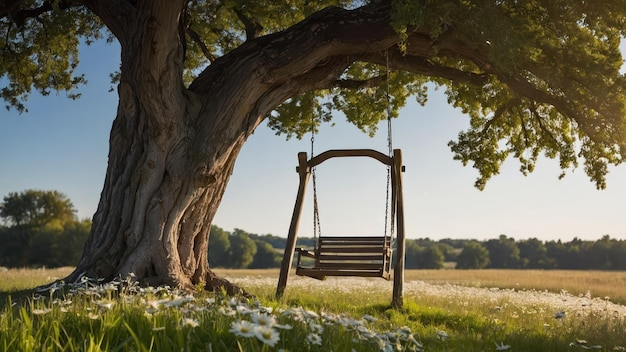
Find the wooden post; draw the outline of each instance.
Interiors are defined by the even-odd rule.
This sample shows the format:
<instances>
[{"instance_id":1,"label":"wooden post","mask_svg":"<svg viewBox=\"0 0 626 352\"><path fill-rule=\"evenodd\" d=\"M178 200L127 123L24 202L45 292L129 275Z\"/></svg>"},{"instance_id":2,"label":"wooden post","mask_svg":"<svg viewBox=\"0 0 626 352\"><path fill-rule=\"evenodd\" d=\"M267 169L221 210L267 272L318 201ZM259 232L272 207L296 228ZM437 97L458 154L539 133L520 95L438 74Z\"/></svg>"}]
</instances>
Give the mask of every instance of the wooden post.
<instances>
[{"instance_id":1,"label":"wooden post","mask_svg":"<svg viewBox=\"0 0 626 352\"><path fill-rule=\"evenodd\" d=\"M405 234L404 217L402 177L403 168L401 150L395 148L394 153L392 171L392 206L396 207L396 219L397 257L396 264L394 268L394 278L392 304L393 308L402 308L403 304L403 290L404 276L405 254Z\"/></svg>"},{"instance_id":2,"label":"wooden post","mask_svg":"<svg viewBox=\"0 0 626 352\"><path fill-rule=\"evenodd\" d=\"M303 202L310 173L309 167L307 165L307 156L306 152L299 152L298 157L299 165L297 169L300 181L296 200L289 229L285 250L281 266L280 274L276 292L276 297L281 298L285 290L293 259L295 248L300 217L302 212Z\"/></svg>"}]
</instances>

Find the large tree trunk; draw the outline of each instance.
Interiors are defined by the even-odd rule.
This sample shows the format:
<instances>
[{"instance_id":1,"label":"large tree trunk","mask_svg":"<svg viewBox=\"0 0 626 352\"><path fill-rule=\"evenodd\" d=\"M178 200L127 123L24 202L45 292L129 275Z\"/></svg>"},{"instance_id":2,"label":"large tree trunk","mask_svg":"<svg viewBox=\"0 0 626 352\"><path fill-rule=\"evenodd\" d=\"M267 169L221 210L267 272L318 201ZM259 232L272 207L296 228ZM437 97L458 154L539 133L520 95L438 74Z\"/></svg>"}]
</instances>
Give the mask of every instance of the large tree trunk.
<instances>
[{"instance_id":1,"label":"large tree trunk","mask_svg":"<svg viewBox=\"0 0 626 352\"><path fill-rule=\"evenodd\" d=\"M216 96L204 101L197 95L185 89L182 81L183 51L178 29L184 2L167 0L143 3L147 8L137 10L133 19L135 27L131 30L126 29L120 39L122 51L121 80L118 89L120 101L116 118L111 131L109 161L104 187L82 260L68 280L74 280L83 275L111 280L116 276L133 275L147 283L189 287L208 280L208 232L245 136L236 126L202 126L209 121L214 121L220 112L209 107L221 98ZM220 106L220 111L234 111L231 106ZM215 132L200 132L201 127Z\"/></svg>"},{"instance_id":2,"label":"large tree trunk","mask_svg":"<svg viewBox=\"0 0 626 352\"><path fill-rule=\"evenodd\" d=\"M120 40L122 51L121 80L118 89L120 102L110 137L109 163L100 202L93 219L93 227L77 269L66 280L71 282L84 275L108 280L133 273L138 279L153 285L164 284L187 288L204 283L210 288L225 283L213 275L208 266L208 238L211 224L243 143L270 111L287 98L312 89L330 87L355 58L347 58L351 53L370 52L390 47L397 39L386 18L374 11L357 14L338 9L319 14L308 20L313 26L300 25L279 34L250 41L213 63L186 89L182 81L184 50L179 35L179 22L185 2L180 0L140 1L142 8L127 8L124 16L109 13L121 9L105 5L90 5ZM382 51L375 56L368 54L369 59L385 60ZM360 37L336 37L341 33L358 33ZM323 32L319 29L322 20L326 22ZM344 29L333 28L339 22Z\"/></svg>"}]
</instances>

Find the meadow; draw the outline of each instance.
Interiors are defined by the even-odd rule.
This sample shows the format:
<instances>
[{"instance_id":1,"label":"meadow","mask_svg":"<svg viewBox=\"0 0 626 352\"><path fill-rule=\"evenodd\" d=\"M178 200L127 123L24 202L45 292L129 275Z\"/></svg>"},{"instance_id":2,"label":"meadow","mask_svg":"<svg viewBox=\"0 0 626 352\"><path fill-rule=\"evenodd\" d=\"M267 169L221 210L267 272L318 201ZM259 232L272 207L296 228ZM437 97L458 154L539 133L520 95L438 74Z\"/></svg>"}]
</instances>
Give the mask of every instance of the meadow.
<instances>
[{"instance_id":1,"label":"meadow","mask_svg":"<svg viewBox=\"0 0 626 352\"><path fill-rule=\"evenodd\" d=\"M139 287L129 278L108 284L86 281L71 287L56 287L25 299L17 298L27 289L65 275L71 268L54 270L11 270L0 273L0 290L4 304L0 312L0 350L7 351L393 351L626 351L626 273L593 271L419 270L406 272L403 309L395 310L390 307L392 283L381 279L333 278L321 281L293 276L289 279L285 296L281 301L274 299L278 270L217 270L255 295L255 299L232 298L219 294L181 292L170 288Z\"/></svg>"}]
</instances>

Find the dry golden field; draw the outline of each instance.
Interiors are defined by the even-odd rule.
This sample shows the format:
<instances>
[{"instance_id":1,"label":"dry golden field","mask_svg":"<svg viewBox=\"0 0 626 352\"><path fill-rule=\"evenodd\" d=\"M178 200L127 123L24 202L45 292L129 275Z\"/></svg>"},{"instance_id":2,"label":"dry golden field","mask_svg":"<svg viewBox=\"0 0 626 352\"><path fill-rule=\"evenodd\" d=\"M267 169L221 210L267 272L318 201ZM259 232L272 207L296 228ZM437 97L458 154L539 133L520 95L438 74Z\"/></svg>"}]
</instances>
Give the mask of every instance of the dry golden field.
<instances>
[{"instance_id":1,"label":"dry golden field","mask_svg":"<svg viewBox=\"0 0 626 352\"><path fill-rule=\"evenodd\" d=\"M560 292L564 290L574 295L583 295L589 292L595 297L608 297L614 302L626 305L626 272L616 271L585 271L563 270L497 270L406 270L405 275L405 281L423 281L433 284L450 284L474 287L488 287L509 288L519 290L547 290L551 292ZM63 277L71 272L72 268L66 267L53 269L14 269L6 271L0 271L0 293L5 293L28 289ZM215 269L219 274L229 277L257 277L266 279L273 277L278 278L279 269Z\"/></svg>"},{"instance_id":2,"label":"dry golden field","mask_svg":"<svg viewBox=\"0 0 626 352\"><path fill-rule=\"evenodd\" d=\"M433 284L450 284L475 287L490 287L507 288L519 290L546 290L557 293L564 290L574 295L585 295L589 291L593 297L608 297L614 302L626 305L626 272L618 271L587 271L565 270L507 270L491 269L488 270L405 270L405 281L423 281ZM279 269L253 270L215 269L219 274L230 277L266 277L271 276L278 278Z\"/></svg>"}]
</instances>

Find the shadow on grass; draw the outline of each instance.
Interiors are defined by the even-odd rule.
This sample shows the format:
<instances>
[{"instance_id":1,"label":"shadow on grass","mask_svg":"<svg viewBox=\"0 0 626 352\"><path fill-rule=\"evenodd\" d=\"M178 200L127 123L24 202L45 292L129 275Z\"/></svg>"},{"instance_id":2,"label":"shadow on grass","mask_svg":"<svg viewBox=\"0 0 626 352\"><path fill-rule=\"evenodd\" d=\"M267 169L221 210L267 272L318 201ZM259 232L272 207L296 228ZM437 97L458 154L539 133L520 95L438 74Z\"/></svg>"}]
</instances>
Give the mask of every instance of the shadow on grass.
<instances>
[{"instance_id":1,"label":"shadow on grass","mask_svg":"<svg viewBox=\"0 0 626 352\"><path fill-rule=\"evenodd\" d=\"M8 291L0 291L0 311L4 310L6 306L16 304L22 304L33 298L36 293L35 289L31 288L31 289L16 290Z\"/></svg>"}]
</instances>

